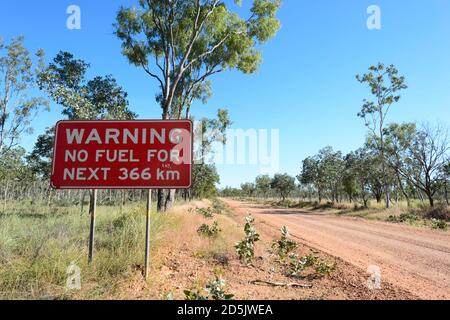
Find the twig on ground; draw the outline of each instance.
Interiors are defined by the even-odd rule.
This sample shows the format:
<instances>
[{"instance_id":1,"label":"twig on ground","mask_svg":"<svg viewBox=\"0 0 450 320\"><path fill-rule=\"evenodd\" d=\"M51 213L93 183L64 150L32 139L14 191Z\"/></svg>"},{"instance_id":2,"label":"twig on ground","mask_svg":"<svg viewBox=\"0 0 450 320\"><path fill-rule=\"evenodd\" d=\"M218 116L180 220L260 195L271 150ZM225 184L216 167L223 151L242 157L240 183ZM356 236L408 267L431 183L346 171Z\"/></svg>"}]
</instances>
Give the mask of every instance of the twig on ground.
<instances>
[{"instance_id":1,"label":"twig on ground","mask_svg":"<svg viewBox=\"0 0 450 320\"><path fill-rule=\"evenodd\" d=\"M285 283L273 282L262 280L254 280L249 283L256 285L267 285L275 287L284 287L303 288L312 288L312 285L307 284L291 283Z\"/></svg>"}]
</instances>

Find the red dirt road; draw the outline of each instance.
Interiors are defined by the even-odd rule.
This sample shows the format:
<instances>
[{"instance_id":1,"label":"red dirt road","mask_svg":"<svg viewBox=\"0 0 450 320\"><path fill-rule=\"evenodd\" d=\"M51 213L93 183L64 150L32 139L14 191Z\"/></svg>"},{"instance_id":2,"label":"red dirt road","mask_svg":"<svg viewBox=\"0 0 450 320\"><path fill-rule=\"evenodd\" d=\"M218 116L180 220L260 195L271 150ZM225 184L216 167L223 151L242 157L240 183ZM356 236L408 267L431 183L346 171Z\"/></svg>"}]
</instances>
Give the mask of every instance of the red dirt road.
<instances>
[{"instance_id":1,"label":"red dirt road","mask_svg":"<svg viewBox=\"0 0 450 320\"><path fill-rule=\"evenodd\" d=\"M287 226L291 234L297 241L331 255L338 257L351 264L364 270L373 265L378 266L381 270L382 281L386 282L403 289L423 299L450 299L450 232L445 232L412 227L405 225L376 221L372 221L359 218L341 217L303 209L276 209L261 205L236 201L228 199L221 199L227 204L239 215L245 215L248 211L258 220L276 228Z\"/></svg>"}]
</instances>

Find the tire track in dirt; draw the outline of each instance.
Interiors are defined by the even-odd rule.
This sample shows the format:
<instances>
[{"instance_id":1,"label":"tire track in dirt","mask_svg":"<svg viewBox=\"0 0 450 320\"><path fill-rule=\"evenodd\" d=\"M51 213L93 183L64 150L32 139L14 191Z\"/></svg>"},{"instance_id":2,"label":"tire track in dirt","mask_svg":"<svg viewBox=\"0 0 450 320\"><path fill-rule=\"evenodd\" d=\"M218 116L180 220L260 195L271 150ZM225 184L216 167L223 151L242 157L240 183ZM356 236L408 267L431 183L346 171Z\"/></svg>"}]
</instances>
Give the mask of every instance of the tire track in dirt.
<instances>
[{"instance_id":1,"label":"tire track in dirt","mask_svg":"<svg viewBox=\"0 0 450 320\"><path fill-rule=\"evenodd\" d=\"M222 199L226 203L240 215L245 215L248 211L258 219L276 228L280 228L284 225L288 226L291 234L305 244L342 259L361 269L366 270L371 265L378 265L382 272L382 280L406 290L424 299L450 299L450 234L446 232L415 228L408 226L354 218L340 217L333 215L318 213L302 209L274 209L267 206L240 202L228 199Z\"/></svg>"}]
</instances>

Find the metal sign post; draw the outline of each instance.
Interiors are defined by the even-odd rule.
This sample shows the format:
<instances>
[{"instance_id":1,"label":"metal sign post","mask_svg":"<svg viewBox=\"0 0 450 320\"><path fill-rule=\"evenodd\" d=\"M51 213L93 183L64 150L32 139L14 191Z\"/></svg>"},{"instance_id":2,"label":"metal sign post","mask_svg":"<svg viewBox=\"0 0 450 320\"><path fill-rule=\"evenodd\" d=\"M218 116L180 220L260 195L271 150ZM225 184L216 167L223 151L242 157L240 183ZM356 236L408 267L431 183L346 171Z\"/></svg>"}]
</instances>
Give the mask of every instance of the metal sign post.
<instances>
[{"instance_id":1,"label":"metal sign post","mask_svg":"<svg viewBox=\"0 0 450 320\"><path fill-rule=\"evenodd\" d=\"M147 198L146 215L146 224L145 245L145 256L144 277L146 281L148 277L148 271L150 263L150 237L151 219L152 197L152 189L148 190Z\"/></svg>"},{"instance_id":2,"label":"metal sign post","mask_svg":"<svg viewBox=\"0 0 450 320\"><path fill-rule=\"evenodd\" d=\"M90 204L89 208L90 218L90 230L89 239L88 260L88 264L92 264L93 260L94 250L94 244L95 226L96 212L97 194L97 190L92 190L90 196Z\"/></svg>"}]
</instances>

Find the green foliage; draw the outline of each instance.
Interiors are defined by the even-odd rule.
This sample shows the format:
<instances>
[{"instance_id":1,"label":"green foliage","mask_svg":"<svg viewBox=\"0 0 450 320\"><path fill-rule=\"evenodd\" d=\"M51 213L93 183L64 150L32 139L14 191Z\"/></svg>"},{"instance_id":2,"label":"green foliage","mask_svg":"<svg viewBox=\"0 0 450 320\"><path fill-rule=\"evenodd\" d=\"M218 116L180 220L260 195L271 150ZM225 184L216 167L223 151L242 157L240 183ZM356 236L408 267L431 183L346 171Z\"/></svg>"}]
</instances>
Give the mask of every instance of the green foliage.
<instances>
[{"instance_id":1,"label":"green foliage","mask_svg":"<svg viewBox=\"0 0 450 320\"><path fill-rule=\"evenodd\" d=\"M189 290L183 290L183 292L185 296L186 300L194 301L195 300L200 300L200 301L204 300L208 300L208 297L205 296L201 294L202 293L198 291L200 290L195 291Z\"/></svg>"},{"instance_id":2,"label":"green foliage","mask_svg":"<svg viewBox=\"0 0 450 320\"><path fill-rule=\"evenodd\" d=\"M269 175L258 175L260 176L256 177L255 182L257 192L261 194L263 197L267 197L271 189L271 184L272 180Z\"/></svg>"},{"instance_id":3,"label":"green foliage","mask_svg":"<svg viewBox=\"0 0 450 320\"><path fill-rule=\"evenodd\" d=\"M411 213L403 213L398 216L392 216L394 215L389 216L388 221L391 222L397 222L402 223L407 222L411 224L415 222L420 220L420 217L415 214Z\"/></svg>"},{"instance_id":4,"label":"green foliage","mask_svg":"<svg viewBox=\"0 0 450 320\"><path fill-rule=\"evenodd\" d=\"M30 183L34 178L32 170L27 166L25 160L24 162L25 150L22 148L14 148L6 149L7 148L0 150L0 184L6 184L9 182L16 181L20 183Z\"/></svg>"},{"instance_id":5,"label":"green foliage","mask_svg":"<svg viewBox=\"0 0 450 320\"><path fill-rule=\"evenodd\" d=\"M234 296L233 294L226 293L225 289L225 281L220 277L216 275L214 279L207 283L204 289L190 290L184 290L183 292L185 296L186 300L232 300ZM203 290L209 294L207 295L202 294Z\"/></svg>"},{"instance_id":6,"label":"green foliage","mask_svg":"<svg viewBox=\"0 0 450 320\"><path fill-rule=\"evenodd\" d=\"M275 190L283 199L284 200L288 197L291 192L295 190L296 186L295 183L295 179L287 174L276 174L273 179L271 183L271 188Z\"/></svg>"},{"instance_id":7,"label":"green foliage","mask_svg":"<svg viewBox=\"0 0 450 320\"><path fill-rule=\"evenodd\" d=\"M254 222L254 218L250 214L246 218L246 223L244 227L245 237L242 241L235 245L236 252L238 253L240 260L247 264L250 264L254 257L254 246L257 241L259 241L260 237L256 230L252 224Z\"/></svg>"},{"instance_id":8,"label":"green foliage","mask_svg":"<svg viewBox=\"0 0 450 320\"><path fill-rule=\"evenodd\" d=\"M216 198L215 197L212 201L212 209L214 213L218 214L222 214L225 209L226 209L224 204L219 200Z\"/></svg>"},{"instance_id":9,"label":"green foliage","mask_svg":"<svg viewBox=\"0 0 450 320\"><path fill-rule=\"evenodd\" d=\"M287 227L283 226L281 230L281 238L273 243L272 247L273 249L277 254L281 260L284 260L290 253L296 249L298 245L295 241L289 239L289 232Z\"/></svg>"},{"instance_id":10,"label":"green foliage","mask_svg":"<svg viewBox=\"0 0 450 320\"><path fill-rule=\"evenodd\" d=\"M233 294L229 294L224 291L225 283L225 281L221 278L216 276L216 278L206 285L206 289L209 293L210 294L212 299L215 300L232 300L234 296Z\"/></svg>"},{"instance_id":11,"label":"green foliage","mask_svg":"<svg viewBox=\"0 0 450 320\"><path fill-rule=\"evenodd\" d=\"M256 190L256 187L254 183L244 183L240 185L242 192L244 196L252 197L254 194Z\"/></svg>"},{"instance_id":12,"label":"green foliage","mask_svg":"<svg viewBox=\"0 0 450 320\"><path fill-rule=\"evenodd\" d=\"M213 218L214 216L214 214L212 208L208 207L209 208L197 208L196 211L197 213L202 215L205 218Z\"/></svg>"},{"instance_id":13,"label":"green foliage","mask_svg":"<svg viewBox=\"0 0 450 320\"><path fill-rule=\"evenodd\" d=\"M448 230L448 223L444 220L437 219L433 219L432 218L431 223L433 229Z\"/></svg>"},{"instance_id":14,"label":"green foliage","mask_svg":"<svg viewBox=\"0 0 450 320\"><path fill-rule=\"evenodd\" d=\"M49 111L49 105L47 100L41 97L35 96L31 96L30 92L35 88L37 74L42 70L44 62L44 51L41 49L36 52L36 61L34 61L29 52L24 46L24 37L20 36L12 39L10 43L6 45L0 38L0 151L5 148L12 148L16 147L22 135L33 132L31 122L37 115L42 108Z\"/></svg>"},{"instance_id":15,"label":"green foliage","mask_svg":"<svg viewBox=\"0 0 450 320\"><path fill-rule=\"evenodd\" d=\"M334 264L330 264L323 261L320 261L316 264L315 269L316 273L322 276L327 276L331 274L335 269L335 265Z\"/></svg>"},{"instance_id":16,"label":"green foliage","mask_svg":"<svg viewBox=\"0 0 450 320\"><path fill-rule=\"evenodd\" d=\"M51 174L52 166L53 149L54 137L54 127L47 129L44 134L38 136L37 140L33 149L26 159L32 172L38 176L44 179L49 179Z\"/></svg>"},{"instance_id":17,"label":"green foliage","mask_svg":"<svg viewBox=\"0 0 450 320\"><path fill-rule=\"evenodd\" d=\"M288 272L289 277L290 276L299 278L303 276L304 272L309 269L313 269L315 273L321 276L326 276L331 274L335 270L335 265L326 262L321 260L316 256L311 253L310 254L300 258L297 255L293 254L290 256L290 260Z\"/></svg>"},{"instance_id":18,"label":"green foliage","mask_svg":"<svg viewBox=\"0 0 450 320\"><path fill-rule=\"evenodd\" d=\"M221 230L218 225L218 223L219 222L215 221L212 226L206 225L208 224L203 224L198 228L197 232L201 235L209 237L217 237L219 233Z\"/></svg>"},{"instance_id":19,"label":"green foliage","mask_svg":"<svg viewBox=\"0 0 450 320\"><path fill-rule=\"evenodd\" d=\"M217 191L216 184L220 182L220 178L217 172L215 165L199 164L194 164L193 171L193 178L192 193L193 197L200 199L208 198L212 198L217 195Z\"/></svg>"},{"instance_id":20,"label":"green foliage","mask_svg":"<svg viewBox=\"0 0 450 320\"><path fill-rule=\"evenodd\" d=\"M381 121L381 125L378 129L382 130L388 108L394 103L399 101L401 97L398 93L407 88L405 81L405 77L400 75L395 66L391 65L387 67L382 63L378 63L378 64L369 68L369 72L365 74L356 76L357 80L361 83L369 85L372 95L376 97L376 102L365 100L361 111L358 116L365 119L368 127L377 123L375 121ZM374 119L369 117L376 117L374 123ZM374 131L377 128L371 127Z\"/></svg>"},{"instance_id":21,"label":"green foliage","mask_svg":"<svg viewBox=\"0 0 450 320\"><path fill-rule=\"evenodd\" d=\"M109 120L129 120L138 116L130 111L128 107L127 93L119 86L114 78L110 75L103 77L98 76L90 80L86 80L86 74L90 66L82 60L77 59L70 53L60 51L50 64L39 74L38 83L41 90L45 90L54 101L63 106L63 112L69 119L76 120L82 119L87 120L94 120L98 119Z\"/></svg>"},{"instance_id":22,"label":"green foliage","mask_svg":"<svg viewBox=\"0 0 450 320\"><path fill-rule=\"evenodd\" d=\"M368 85L374 98L374 101L364 99L362 109L357 115L364 119L366 127L370 130L370 137L382 163L382 170L383 188L386 195L386 205L389 209L390 204L389 195L389 178L387 165L385 135L384 131L388 113L394 103L397 103L401 97L399 92L407 88L404 76L399 75L397 68L393 65L386 67L382 62L370 67L368 73L361 75L357 75L356 78L360 83Z\"/></svg>"},{"instance_id":23,"label":"green foliage","mask_svg":"<svg viewBox=\"0 0 450 320\"><path fill-rule=\"evenodd\" d=\"M149 0L140 2L138 7L120 8L114 25L115 33L122 43L122 52L133 65L143 68L147 74L158 82L161 91L157 95L157 101L161 104L163 118L179 118L186 107L186 116L189 116L189 109L193 100L203 100L209 97L211 84L208 79L213 75L225 70L236 69L246 73L254 73L262 60L257 45L267 41L276 33L280 25L275 16L282 3L278 0L255 0L251 6L249 18L242 18L236 13L231 11L223 1L209 0L200 2L190 1Z\"/></svg>"}]
</instances>

